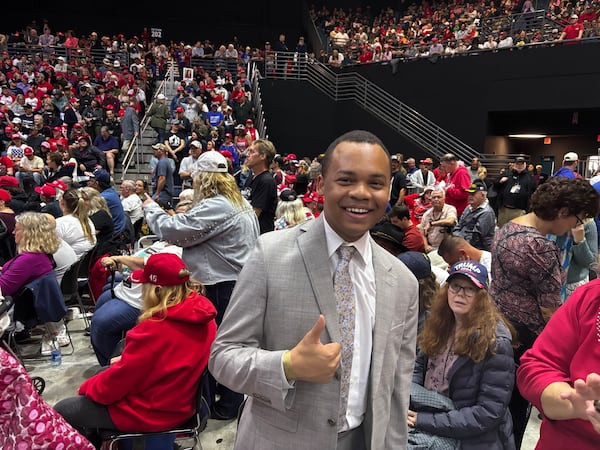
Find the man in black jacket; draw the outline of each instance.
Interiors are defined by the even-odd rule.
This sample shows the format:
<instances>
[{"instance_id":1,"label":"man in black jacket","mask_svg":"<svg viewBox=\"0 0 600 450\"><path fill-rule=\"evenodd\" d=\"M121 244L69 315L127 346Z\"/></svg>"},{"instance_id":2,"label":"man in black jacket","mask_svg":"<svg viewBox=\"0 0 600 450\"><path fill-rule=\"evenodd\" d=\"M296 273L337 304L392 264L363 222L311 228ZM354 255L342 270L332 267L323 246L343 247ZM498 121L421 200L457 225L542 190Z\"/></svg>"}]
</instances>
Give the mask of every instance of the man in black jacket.
<instances>
[{"instance_id":1,"label":"man in black jacket","mask_svg":"<svg viewBox=\"0 0 600 450\"><path fill-rule=\"evenodd\" d=\"M529 201L537 186L535 181L531 174L526 170L528 157L519 154L515 159L512 169L504 173L501 173L494 185L498 193L497 201L498 209L498 217L497 224L499 228L514 218L524 215L529 209Z\"/></svg>"}]
</instances>

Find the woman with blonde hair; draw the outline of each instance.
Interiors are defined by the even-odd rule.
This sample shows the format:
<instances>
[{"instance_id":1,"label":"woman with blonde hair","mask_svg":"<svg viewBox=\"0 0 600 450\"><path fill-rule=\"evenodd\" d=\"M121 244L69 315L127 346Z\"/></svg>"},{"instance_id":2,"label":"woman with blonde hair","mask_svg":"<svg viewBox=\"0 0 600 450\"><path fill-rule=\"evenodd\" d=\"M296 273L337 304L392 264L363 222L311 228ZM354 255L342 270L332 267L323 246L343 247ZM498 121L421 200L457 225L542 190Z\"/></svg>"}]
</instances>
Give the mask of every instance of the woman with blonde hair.
<instances>
[{"instance_id":1,"label":"woman with blonde hair","mask_svg":"<svg viewBox=\"0 0 600 450\"><path fill-rule=\"evenodd\" d=\"M275 230L279 230L292 227L296 225L315 218L309 208L305 207L302 199L293 189L284 189L279 195L279 201L276 209L275 218Z\"/></svg>"},{"instance_id":2,"label":"woman with blonde hair","mask_svg":"<svg viewBox=\"0 0 600 450\"><path fill-rule=\"evenodd\" d=\"M89 216L89 205L87 205L83 192L77 189L70 188L64 193L59 202L63 215L56 220L56 228L57 234L71 246L75 252L79 260L97 244L95 227Z\"/></svg>"},{"instance_id":3,"label":"woman with blonde hair","mask_svg":"<svg viewBox=\"0 0 600 450\"><path fill-rule=\"evenodd\" d=\"M3 265L0 277L0 292L4 295L14 296L26 285L36 279L51 273L56 265L53 255L59 250L60 241L55 231L54 223L45 214L36 212L25 212L17 215L14 232L17 251L17 255ZM51 330L57 337L59 345L64 346L69 345L69 340L63 323L49 324ZM42 340L41 355L49 355L51 350L50 343L50 336L45 336ZM15 320L23 319L15 313ZM35 313L31 312L33 318Z\"/></svg>"},{"instance_id":4,"label":"woman with blonde hair","mask_svg":"<svg viewBox=\"0 0 600 450\"><path fill-rule=\"evenodd\" d=\"M208 151L200 155L196 163L197 172L193 180L194 194L193 206L185 213L170 215L148 196L143 205L146 220L149 226L160 238L183 248L183 259L192 273L206 288L207 296L214 304L217 310L217 325L221 322L240 271L249 257L259 235L259 228L257 216L247 200L243 198L232 175L228 173L228 163L225 157L216 151ZM213 406L213 416L230 419L235 416L244 396L220 386L220 401Z\"/></svg>"},{"instance_id":5,"label":"woman with blonde hair","mask_svg":"<svg viewBox=\"0 0 600 450\"><path fill-rule=\"evenodd\" d=\"M3 295L14 295L24 286L35 279L47 274L53 270L54 262L52 255L57 251L60 244L58 237L54 231L54 226L44 214L35 212L24 212L15 217L15 224L14 233L17 251L17 255L3 265L0 277L0 289Z\"/></svg>"},{"instance_id":6,"label":"woman with blonde hair","mask_svg":"<svg viewBox=\"0 0 600 450\"><path fill-rule=\"evenodd\" d=\"M203 286L191 278L190 273L182 259L171 253L158 253L150 256L143 268L131 272L130 283L142 283L142 311L137 324L127 332L125 344L122 355L112 359L107 369L88 379L79 387L78 396L63 399L54 407L70 424L100 449L101 443L98 429L115 429L121 431L154 432L178 427L195 413L195 399L204 370L207 366L211 345L216 335L215 308L208 299L201 294Z\"/></svg>"},{"instance_id":7,"label":"woman with blonde hair","mask_svg":"<svg viewBox=\"0 0 600 450\"><path fill-rule=\"evenodd\" d=\"M411 393L411 405L408 414L408 426L414 430L408 436L411 444L411 434L423 432L459 445L462 450L479 450L483 448L494 450L515 449L511 418L508 407L514 383L515 367L513 356L511 328L507 321L496 308L488 292L488 270L476 260L459 261L451 267L446 283L438 291L418 339L419 350L413 374L413 389ZM445 401L445 407L437 409L416 405L421 392L426 392L425 398L435 397L440 403Z\"/></svg>"},{"instance_id":8,"label":"woman with blonde hair","mask_svg":"<svg viewBox=\"0 0 600 450\"><path fill-rule=\"evenodd\" d=\"M89 210L89 217L93 224L96 232L97 246L96 254L101 255L106 253L113 254L117 252L119 243L114 232L114 223L107 202L97 189L88 186L79 189L82 191L85 200L88 204Z\"/></svg>"}]
</instances>

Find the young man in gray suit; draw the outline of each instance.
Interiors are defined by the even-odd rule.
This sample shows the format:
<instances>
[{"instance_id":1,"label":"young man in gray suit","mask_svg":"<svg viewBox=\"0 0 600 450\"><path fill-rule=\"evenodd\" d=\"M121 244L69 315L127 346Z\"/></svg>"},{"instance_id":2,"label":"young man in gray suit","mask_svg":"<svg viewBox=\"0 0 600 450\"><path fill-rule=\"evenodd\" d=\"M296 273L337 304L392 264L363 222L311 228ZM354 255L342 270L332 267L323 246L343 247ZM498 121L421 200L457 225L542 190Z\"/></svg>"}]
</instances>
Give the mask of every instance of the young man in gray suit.
<instances>
[{"instance_id":1,"label":"young man in gray suit","mask_svg":"<svg viewBox=\"0 0 600 450\"><path fill-rule=\"evenodd\" d=\"M342 135L330 145L322 162L322 173L318 181L319 192L325 196L324 212L318 219L290 228L261 235L252 254L242 270L212 349L208 368L219 382L248 396L237 429L235 449L376 449L407 448L407 413L414 360L418 307L418 283L406 266L372 240L368 232L385 213L390 187L390 157L382 142L370 132L355 130ZM355 248L348 266L351 295L345 294L353 303L352 326L339 325L336 301L340 290L334 288L334 277L339 271L338 246ZM352 345L348 359L346 351ZM348 342L349 329L353 331Z\"/></svg>"}]
</instances>

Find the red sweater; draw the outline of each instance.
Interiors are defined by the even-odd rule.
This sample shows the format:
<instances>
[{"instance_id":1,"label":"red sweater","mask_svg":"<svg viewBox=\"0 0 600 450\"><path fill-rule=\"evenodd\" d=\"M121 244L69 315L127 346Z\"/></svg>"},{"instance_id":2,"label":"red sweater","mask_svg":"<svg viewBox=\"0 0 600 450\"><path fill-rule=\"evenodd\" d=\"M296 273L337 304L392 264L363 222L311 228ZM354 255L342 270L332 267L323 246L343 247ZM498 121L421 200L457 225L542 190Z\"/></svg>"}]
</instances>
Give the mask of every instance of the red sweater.
<instances>
[{"instance_id":1,"label":"red sweater","mask_svg":"<svg viewBox=\"0 0 600 450\"><path fill-rule=\"evenodd\" d=\"M193 415L195 408L195 398L201 374L207 365L211 345L216 335L216 311L212 303L207 298L194 293L178 305L169 307L164 320L151 319L143 321L127 332L125 345L121 360L83 383L79 389L79 394L84 395L94 401L108 406L110 416L119 431L162 431L180 425Z\"/></svg>"},{"instance_id":2,"label":"red sweater","mask_svg":"<svg viewBox=\"0 0 600 450\"><path fill-rule=\"evenodd\" d=\"M466 191L469 187L471 183L471 179L468 170L463 166L458 166L455 171L447 176L446 185L445 203L449 204L455 207L457 211L457 217L460 217L465 208L468 206L468 194Z\"/></svg>"},{"instance_id":3,"label":"red sweater","mask_svg":"<svg viewBox=\"0 0 600 450\"><path fill-rule=\"evenodd\" d=\"M574 380L579 378L584 379L591 372L600 373L600 345L598 341L600 318L600 279L596 279L576 290L563 305L559 307L536 340L532 348L525 352L520 361L520 365L517 371L517 385L521 394L541 411L541 393L550 383L562 381L572 385ZM600 438L588 421L578 419L566 420L553 420L543 419L540 430L540 438L536 446L536 450L562 450L567 449L594 450L599 448Z\"/></svg>"}]
</instances>

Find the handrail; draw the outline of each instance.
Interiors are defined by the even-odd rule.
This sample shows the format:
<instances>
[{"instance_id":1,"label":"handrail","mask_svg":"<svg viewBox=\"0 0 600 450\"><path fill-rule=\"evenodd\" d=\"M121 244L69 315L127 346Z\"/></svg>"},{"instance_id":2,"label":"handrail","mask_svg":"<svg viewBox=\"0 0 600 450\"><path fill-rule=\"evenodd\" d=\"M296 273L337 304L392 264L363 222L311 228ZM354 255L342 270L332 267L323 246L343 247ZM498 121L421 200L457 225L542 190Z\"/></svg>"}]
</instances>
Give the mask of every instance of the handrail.
<instances>
[{"instance_id":1,"label":"handrail","mask_svg":"<svg viewBox=\"0 0 600 450\"><path fill-rule=\"evenodd\" d=\"M433 122L417 111L404 103L358 73L346 70L338 73L333 72L327 65L308 59L298 61L298 56L293 53L279 54L273 65L264 65L265 70L264 77L269 78L303 80L308 82L321 92L336 102L352 101L399 133L418 145L432 155L439 158L446 153L453 153L461 159L468 160L476 156L483 158L477 151ZM279 63L284 60L284 64Z\"/></svg>"}]
</instances>

